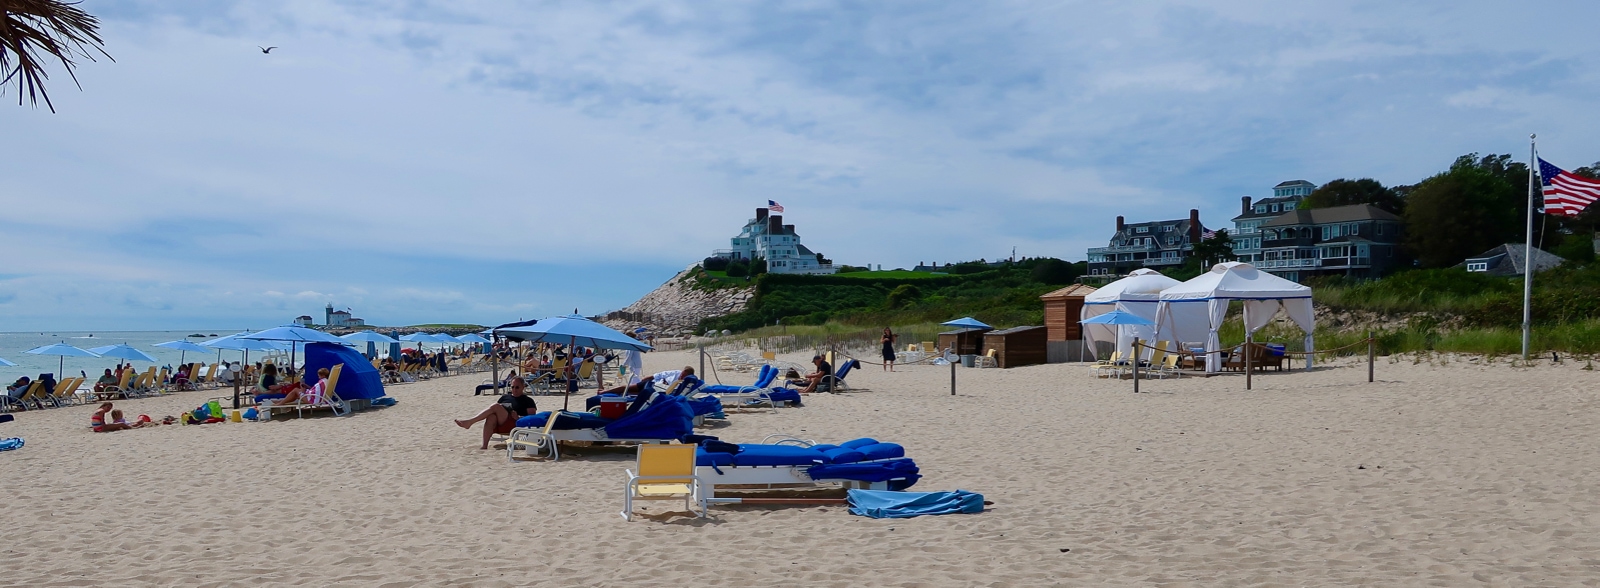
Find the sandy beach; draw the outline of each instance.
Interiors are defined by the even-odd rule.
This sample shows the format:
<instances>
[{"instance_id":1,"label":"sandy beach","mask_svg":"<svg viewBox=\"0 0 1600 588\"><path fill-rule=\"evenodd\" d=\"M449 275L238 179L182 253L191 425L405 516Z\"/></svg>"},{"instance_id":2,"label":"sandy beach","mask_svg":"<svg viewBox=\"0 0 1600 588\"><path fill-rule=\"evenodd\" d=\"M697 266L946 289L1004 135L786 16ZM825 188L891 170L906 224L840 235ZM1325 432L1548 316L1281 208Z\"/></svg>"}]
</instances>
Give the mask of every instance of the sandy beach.
<instances>
[{"instance_id":1,"label":"sandy beach","mask_svg":"<svg viewBox=\"0 0 1600 588\"><path fill-rule=\"evenodd\" d=\"M653 503L631 523L617 515L631 450L572 449L560 462L507 463L503 451L479 451L477 434L452 425L492 402L470 392L487 375L471 374L389 387L399 405L352 416L89 434L90 406L21 413L0 435L26 437L25 449L0 454L0 493L7 497L0 586L494 586L563 585L630 586L1600 586L1600 419L1595 418L1597 375L1581 362L1525 368L1458 360L1446 363L1379 358L1376 383L1367 384L1365 366L1336 361L1316 371L1261 374L1246 392L1242 375L1148 381L1137 396L1127 381L1095 379L1077 364L959 371L959 395L949 396L947 367L911 366L891 375L871 366L849 376L854 392L808 397L804 409L733 413L728 425L704 431L730 441L753 442L778 431L831 443L866 436L902 444L925 476L913 490L970 489L995 502L985 514L876 520L849 515L843 507L718 506L706 520L688 517L678 502ZM159 418L198 405L212 392L119 402L119 408ZM692 363L692 353L650 353L646 368L657 370ZM748 384L752 375L723 373L723 382ZM541 410L560 405L561 397L538 397Z\"/></svg>"}]
</instances>

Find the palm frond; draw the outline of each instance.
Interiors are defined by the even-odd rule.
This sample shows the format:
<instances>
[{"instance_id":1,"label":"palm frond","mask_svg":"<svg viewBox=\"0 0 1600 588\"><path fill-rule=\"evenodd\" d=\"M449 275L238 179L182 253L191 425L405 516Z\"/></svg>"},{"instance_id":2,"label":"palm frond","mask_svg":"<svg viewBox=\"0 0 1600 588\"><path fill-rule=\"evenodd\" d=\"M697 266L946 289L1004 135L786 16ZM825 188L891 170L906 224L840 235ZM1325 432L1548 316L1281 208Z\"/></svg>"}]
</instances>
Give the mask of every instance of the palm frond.
<instances>
[{"instance_id":1,"label":"palm frond","mask_svg":"<svg viewBox=\"0 0 1600 588\"><path fill-rule=\"evenodd\" d=\"M0 0L0 96L10 87L15 86L19 105L30 104L36 107L41 97L51 112L55 112L44 83L50 78L45 66L52 58L59 62L80 89L75 73L79 58L95 61L95 52L111 60L110 55L104 51L97 18L76 6L80 3L58 0Z\"/></svg>"}]
</instances>

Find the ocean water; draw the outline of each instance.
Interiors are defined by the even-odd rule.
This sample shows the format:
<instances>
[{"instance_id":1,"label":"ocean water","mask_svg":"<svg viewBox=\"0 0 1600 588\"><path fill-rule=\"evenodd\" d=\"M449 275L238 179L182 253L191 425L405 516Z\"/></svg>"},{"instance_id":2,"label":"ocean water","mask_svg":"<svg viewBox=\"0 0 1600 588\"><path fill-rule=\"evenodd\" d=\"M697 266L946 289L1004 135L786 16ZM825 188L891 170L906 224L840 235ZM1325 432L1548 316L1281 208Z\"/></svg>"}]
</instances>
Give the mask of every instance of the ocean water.
<instances>
[{"instance_id":1,"label":"ocean water","mask_svg":"<svg viewBox=\"0 0 1600 588\"><path fill-rule=\"evenodd\" d=\"M178 351L153 346L157 343L185 339L187 335L200 334L206 336L186 338L191 342L198 343L220 336L236 333L241 330L197 331L177 331L37 332L0 332L0 357L18 364L14 367L0 367L0 381L8 384L22 376L35 378L42 373L56 373L58 379L80 375L80 371L87 373L91 383L106 368L114 368L120 360L116 358L87 358L29 354L24 351L45 345L63 343L85 349L121 343L125 343L156 358L161 366L197 361L214 362L218 360L218 353L199 354L193 353L182 354ZM242 354L237 351L221 351L221 357L226 360L239 360ZM142 367L151 365L147 362L133 361L135 365ZM64 368L58 371L58 360L63 360ZM260 352L251 354L253 362Z\"/></svg>"}]
</instances>

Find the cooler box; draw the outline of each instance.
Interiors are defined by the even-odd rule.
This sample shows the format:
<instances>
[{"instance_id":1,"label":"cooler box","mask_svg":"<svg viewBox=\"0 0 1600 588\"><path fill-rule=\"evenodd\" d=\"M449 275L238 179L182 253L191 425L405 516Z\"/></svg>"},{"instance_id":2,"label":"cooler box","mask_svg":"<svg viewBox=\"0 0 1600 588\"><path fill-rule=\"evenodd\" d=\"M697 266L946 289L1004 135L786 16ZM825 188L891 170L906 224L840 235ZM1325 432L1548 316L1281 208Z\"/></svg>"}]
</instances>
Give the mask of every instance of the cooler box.
<instances>
[{"instance_id":1,"label":"cooler box","mask_svg":"<svg viewBox=\"0 0 1600 588\"><path fill-rule=\"evenodd\" d=\"M600 412L599 417L607 419L616 419L622 417L626 410L629 404L626 399L619 397L614 398L608 397L603 397L599 405Z\"/></svg>"}]
</instances>

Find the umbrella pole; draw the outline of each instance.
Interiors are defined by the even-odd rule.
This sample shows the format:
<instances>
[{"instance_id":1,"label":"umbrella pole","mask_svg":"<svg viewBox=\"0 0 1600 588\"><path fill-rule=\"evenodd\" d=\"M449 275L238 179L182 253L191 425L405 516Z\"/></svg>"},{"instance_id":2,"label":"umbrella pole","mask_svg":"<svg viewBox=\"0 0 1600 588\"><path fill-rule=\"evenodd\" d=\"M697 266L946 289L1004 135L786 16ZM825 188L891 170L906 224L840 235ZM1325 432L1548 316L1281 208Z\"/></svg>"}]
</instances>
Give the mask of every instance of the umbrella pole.
<instances>
[{"instance_id":1,"label":"umbrella pole","mask_svg":"<svg viewBox=\"0 0 1600 588\"><path fill-rule=\"evenodd\" d=\"M566 393L564 395L563 412L567 411L573 386L570 378L576 376L576 371L571 369L572 363L572 359L575 355L575 336L572 336L569 342L567 370L571 372L572 376L568 377Z\"/></svg>"},{"instance_id":2,"label":"umbrella pole","mask_svg":"<svg viewBox=\"0 0 1600 588\"><path fill-rule=\"evenodd\" d=\"M495 341L497 338L497 334L491 330L490 353L494 391L497 397L500 395L500 380L498 377L498 350Z\"/></svg>"}]
</instances>

